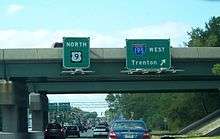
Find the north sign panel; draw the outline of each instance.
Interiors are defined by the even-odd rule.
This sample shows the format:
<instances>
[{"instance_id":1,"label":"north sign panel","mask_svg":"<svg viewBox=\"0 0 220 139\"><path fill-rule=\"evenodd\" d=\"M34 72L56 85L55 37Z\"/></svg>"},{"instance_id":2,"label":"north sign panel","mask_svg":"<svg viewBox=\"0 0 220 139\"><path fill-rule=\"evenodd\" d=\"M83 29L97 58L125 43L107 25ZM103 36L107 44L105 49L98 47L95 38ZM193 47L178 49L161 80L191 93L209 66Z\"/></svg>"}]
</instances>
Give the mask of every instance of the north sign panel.
<instances>
[{"instance_id":1,"label":"north sign panel","mask_svg":"<svg viewBox=\"0 0 220 139\"><path fill-rule=\"evenodd\" d=\"M86 37L84 38L68 37L64 37L63 40L63 66L66 68L73 69L82 68L80 69L87 68L90 66L90 59L89 55L90 49L90 38Z\"/></svg>"}]
</instances>

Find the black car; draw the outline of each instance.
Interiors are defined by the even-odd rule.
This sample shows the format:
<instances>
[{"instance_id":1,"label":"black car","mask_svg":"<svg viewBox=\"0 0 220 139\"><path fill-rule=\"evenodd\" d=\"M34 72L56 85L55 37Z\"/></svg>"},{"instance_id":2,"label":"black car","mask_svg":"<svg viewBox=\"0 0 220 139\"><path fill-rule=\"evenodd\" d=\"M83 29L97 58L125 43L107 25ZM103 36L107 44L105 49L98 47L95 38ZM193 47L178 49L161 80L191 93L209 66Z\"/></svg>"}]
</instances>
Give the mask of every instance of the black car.
<instances>
[{"instance_id":1,"label":"black car","mask_svg":"<svg viewBox=\"0 0 220 139\"><path fill-rule=\"evenodd\" d=\"M77 136L79 139L80 135L80 131L78 126L77 125L73 125L71 126L66 126L66 137L71 136L69 135Z\"/></svg>"},{"instance_id":2,"label":"black car","mask_svg":"<svg viewBox=\"0 0 220 139\"><path fill-rule=\"evenodd\" d=\"M54 138L61 139L65 139L64 129L62 128L60 124L56 123L50 123L46 126L48 127L45 129L44 135L44 139L49 139Z\"/></svg>"}]
</instances>

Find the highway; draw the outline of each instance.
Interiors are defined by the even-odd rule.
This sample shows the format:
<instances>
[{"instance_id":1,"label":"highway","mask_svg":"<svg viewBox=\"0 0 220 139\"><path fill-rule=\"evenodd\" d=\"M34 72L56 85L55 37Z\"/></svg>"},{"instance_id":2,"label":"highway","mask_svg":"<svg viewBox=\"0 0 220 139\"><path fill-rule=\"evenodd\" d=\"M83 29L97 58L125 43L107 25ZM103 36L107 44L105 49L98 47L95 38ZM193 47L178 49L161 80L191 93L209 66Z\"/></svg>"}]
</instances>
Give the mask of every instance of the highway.
<instances>
[{"instance_id":1,"label":"highway","mask_svg":"<svg viewBox=\"0 0 220 139\"><path fill-rule=\"evenodd\" d=\"M91 130L86 131L88 132L80 133L80 138L87 139L88 138L89 139L93 138L93 131ZM69 137L65 139L70 139L74 138L75 139L79 139L73 136L69 136ZM108 139L106 138L98 138L101 139Z\"/></svg>"},{"instance_id":2,"label":"highway","mask_svg":"<svg viewBox=\"0 0 220 139\"><path fill-rule=\"evenodd\" d=\"M93 137L93 131L91 130L86 131L88 132L80 133L80 136L82 137L78 138L73 136L69 136L69 137L65 139L74 139L72 138L77 139L81 139L79 138L83 139L81 138L85 139L89 138L87 139L93 139L91 138L95 139ZM158 136L152 136L152 139L160 139L160 137ZM100 139L106 139L108 138L99 137L101 138L97 138Z\"/></svg>"}]
</instances>

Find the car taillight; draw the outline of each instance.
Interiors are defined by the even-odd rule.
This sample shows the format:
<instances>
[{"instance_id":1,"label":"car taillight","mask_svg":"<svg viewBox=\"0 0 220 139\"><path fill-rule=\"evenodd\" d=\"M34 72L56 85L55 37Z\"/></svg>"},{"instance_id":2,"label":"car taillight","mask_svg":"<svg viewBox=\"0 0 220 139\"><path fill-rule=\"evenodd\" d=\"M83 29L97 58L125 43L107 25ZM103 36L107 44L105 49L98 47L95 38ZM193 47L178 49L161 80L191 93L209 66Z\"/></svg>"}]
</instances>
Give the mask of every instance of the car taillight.
<instances>
[{"instance_id":1,"label":"car taillight","mask_svg":"<svg viewBox=\"0 0 220 139\"><path fill-rule=\"evenodd\" d=\"M143 137L143 139L151 139L151 137L150 133L149 133L145 131Z\"/></svg>"},{"instance_id":2,"label":"car taillight","mask_svg":"<svg viewBox=\"0 0 220 139\"><path fill-rule=\"evenodd\" d=\"M109 139L117 139L117 136L115 132L113 131L112 130L109 134Z\"/></svg>"}]
</instances>

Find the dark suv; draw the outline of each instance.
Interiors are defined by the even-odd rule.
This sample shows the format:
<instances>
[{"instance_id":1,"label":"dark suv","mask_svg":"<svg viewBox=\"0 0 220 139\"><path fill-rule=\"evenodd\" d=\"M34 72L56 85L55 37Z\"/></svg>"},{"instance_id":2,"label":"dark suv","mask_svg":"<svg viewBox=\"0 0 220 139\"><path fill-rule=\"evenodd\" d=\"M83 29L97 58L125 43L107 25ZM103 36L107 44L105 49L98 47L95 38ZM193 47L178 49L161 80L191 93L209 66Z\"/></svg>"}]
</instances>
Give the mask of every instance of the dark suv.
<instances>
[{"instance_id":1,"label":"dark suv","mask_svg":"<svg viewBox=\"0 0 220 139\"><path fill-rule=\"evenodd\" d=\"M80 135L80 131L78 126L77 125L73 125L71 126L67 126L66 129L66 137L71 136L69 135L77 136L79 139Z\"/></svg>"},{"instance_id":2,"label":"dark suv","mask_svg":"<svg viewBox=\"0 0 220 139\"><path fill-rule=\"evenodd\" d=\"M46 127L44 134L44 139L58 138L59 139L65 139L64 129L62 128L60 124L56 123L50 123L47 125L47 129Z\"/></svg>"}]
</instances>

